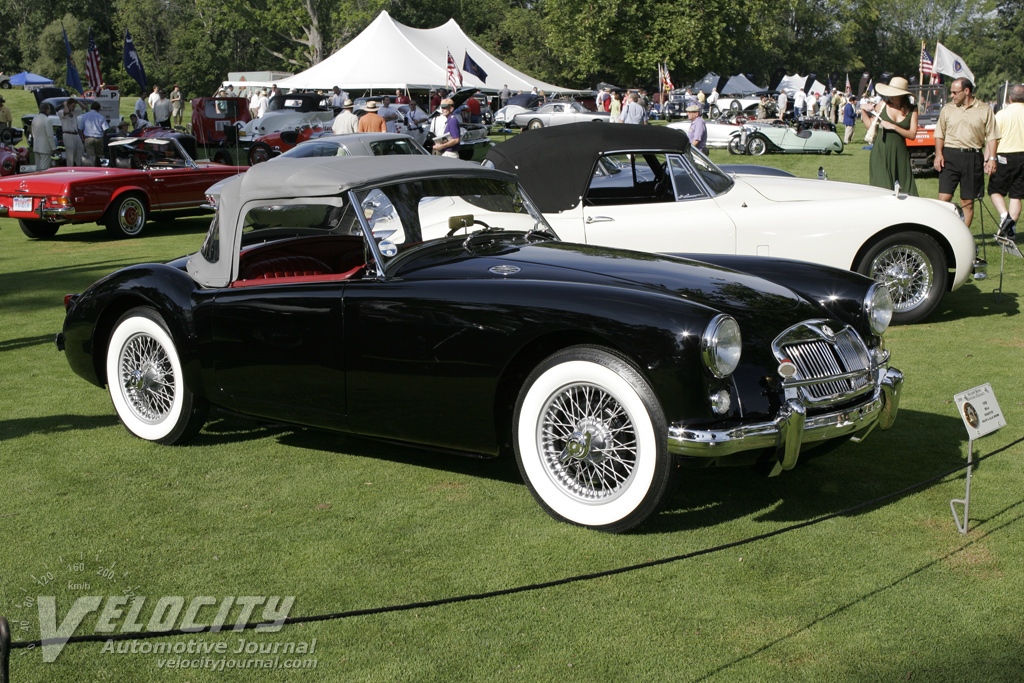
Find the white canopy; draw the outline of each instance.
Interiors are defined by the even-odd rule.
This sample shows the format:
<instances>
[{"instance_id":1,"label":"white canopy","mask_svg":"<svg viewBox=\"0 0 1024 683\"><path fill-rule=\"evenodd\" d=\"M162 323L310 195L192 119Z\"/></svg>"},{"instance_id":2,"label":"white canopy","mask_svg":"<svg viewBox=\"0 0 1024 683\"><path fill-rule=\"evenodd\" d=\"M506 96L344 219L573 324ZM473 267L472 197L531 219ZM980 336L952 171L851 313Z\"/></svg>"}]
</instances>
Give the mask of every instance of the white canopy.
<instances>
[{"instance_id":1,"label":"white canopy","mask_svg":"<svg viewBox=\"0 0 1024 683\"><path fill-rule=\"evenodd\" d=\"M288 89L330 89L336 86L348 91L396 89L402 88L419 89L447 87L447 57L450 52L463 77L463 85L497 93L505 84L514 92L521 91L528 92L535 87L548 93L579 92L539 81L512 68L496 58L470 39L453 19L442 26L430 29L415 29L394 21L385 10L359 35L325 60L292 77L277 81L278 87ZM466 53L487 75L486 82L462 69Z\"/></svg>"}]
</instances>

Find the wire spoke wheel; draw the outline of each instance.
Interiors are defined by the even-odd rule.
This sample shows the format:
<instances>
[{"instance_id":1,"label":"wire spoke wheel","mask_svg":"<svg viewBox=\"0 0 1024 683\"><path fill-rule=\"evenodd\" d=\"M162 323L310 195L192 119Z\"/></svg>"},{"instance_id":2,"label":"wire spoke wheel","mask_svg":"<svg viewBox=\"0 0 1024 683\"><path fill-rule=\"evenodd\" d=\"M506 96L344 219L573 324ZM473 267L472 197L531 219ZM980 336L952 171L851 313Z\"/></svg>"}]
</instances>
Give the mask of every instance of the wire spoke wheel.
<instances>
[{"instance_id":1,"label":"wire spoke wheel","mask_svg":"<svg viewBox=\"0 0 1024 683\"><path fill-rule=\"evenodd\" d=\"M921 250L908 245L896 245L882 252L871 263L871 277L877 281L885 284L889 289L895 312L901 312L914 309L926 299L933 285L934 274L931 262Z\"/></svg>"},{"instance_id":2,"label":"wire spoke wheel","mask_svg":"<svg viewBox=\"0 0 1024 683\"><path fill-rule=\"evenodd\" d=\"M142 307L129 310L117 322L109 340L106 353L106 376L110 397L120 420L131 433L140 438L169 445L186 441L197 433L205 422L208 411L207 401L192 392L185 383L179 352L162 316L151 308Z\"/></svg>"},{"instance_id":3,"label":"wire spoke wheel","mask_svg":"<svg viewBox=\"0 0 1024 683\"><path fill-rule=\"evenodd\" d=\"M628 359L602 347L583 345L570 347L549 356L532 371L520 391L513 418L513 441L518 468L536 500L553 518L605 531L621 532L635 527L656 511L670 486L673 468L666 441L667 425L658 398L645 378Z\"/></svg>"},{"instance_id":4,"label":"wire spoke wheel","mask_svg":"<svg viewBox=\"0 0 1024 683\"><path fill-rule=\"evenodd\" d=\"M550 477L566 494L585 501L609 500L619 495L633 474L637 460L636 430L632 419L617 400L599 387L591 385L573 385L565 388L550 401L543 413L540 448Z\"/></svg>"},{"instance_id":5,"label":"wire spoke wheel","mask_svg":"<svg viewBox=\"0 0 1024 683\"><path fill-rule=\"evenodd\" d=\"M169 413L174 402L175 374L168 355L161 345L152 337L147 334L141 333L131 337L122 349L118 365L120 369L120 387L128 406L139 419L148 423L156 423L164 419Z\"/></svg>"}]
</instances>

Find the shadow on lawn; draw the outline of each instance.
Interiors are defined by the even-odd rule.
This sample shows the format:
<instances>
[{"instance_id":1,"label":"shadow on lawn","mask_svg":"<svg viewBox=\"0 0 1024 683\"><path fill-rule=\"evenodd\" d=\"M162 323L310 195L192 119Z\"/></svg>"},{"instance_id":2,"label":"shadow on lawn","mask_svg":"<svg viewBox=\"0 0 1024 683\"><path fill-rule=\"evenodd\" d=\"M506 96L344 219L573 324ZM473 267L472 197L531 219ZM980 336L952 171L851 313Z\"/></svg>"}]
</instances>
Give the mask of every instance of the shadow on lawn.
<instances>
[{"instance_id":1,"label":"shadow on lawn","mask_svg":"<svg viewBox=\"0 0 1024 683\"><path fill-rule=\"evenodd\" d=\"M0 440L12 439L27 436L33 434L57 434L65 432L96 429L109 427L119 424L116 415L70 415L69 414L7 420L0 420Z\"/></svg>"},{"instance_id":2,"label":"shadow on lawn","mask_svg":"<svg viewBox=\"0 0 1024 683\"><path fill-rule=\"evenodd\" d=\"M213 214L202 217L162 218L158 216L150 219L144 227L142 237L162 235L167 236L175 236L187 234L195 234L198 238L207 231ZM114 237L100 224L85 223L63 227L51 238L41 241L61 243L88 244L110 243L115 245L120 239ZM195 248L199 248L198 239Z\"/></svg>"},{"instance_id":3,"label":"shadow on lawn","mask_svg":"<svg viewBox=\"0 0 1024 683\"><path fill-rule=\"evenodd\" d=\"M0 340L0 352L15 350L39 345L50 344L54 343L54 334L46 334L33 337L27 337L3 340Z\"/></svg>"},{"instance_id":4,"label":"shadow on lawn","mask_svg":"<svg viewBox=\"0 0 1024 683\"><path fill-rule=\"evenodd\" d=\"M1018 294L1003 290L999 302L997 302L992 291L982 291L972 282L965 285L955 292L946 294L938 309L927 319L925 323L938 323L971 318L988 317L994 315L1009 317L1021 314ZM990 277L998 281L998 264L995 264L995 272L990 264Z\"/></svg>"},{"instance_id":5,"label":"shadow on lawn","mask_svg":"<svg viewBox=\"0 0 1024 683\"><path fill-rule=\"evenodd\" d=\"M646 532L666 532L698 529L749 516L758 521L791 524L837 512L891 494L952 469L965 462L961 448L966 441L959 417L904 410L900 412L893 429L885 432L876 429L860 444L849 442L823 455L802 458L794 469L771 478L760 475L751 468L714 468L698 470L682 470L676 493L662 514L652 517L642 529ZM925 488L917 488L879 504L890 504L904 496L914 496ZM868 506L851 515L871 512L877 506Z\"/></svg>"},{"instance_id":6,"label":"shadow on lawn","mask_svg":"<svg viewBox=\"0 0 1024 683\"><path fill-rule=\"evenodd\" d=\"M795 468L770 479L747 466L680 470L677 489L664 508L638 529L637 533L666 533L695 530L746 517L775 524L800 522L843 510L900 490L956 467L964 462L962 421L957 417L902 410L891 431L875 430L862 444L849 443L816 457L803 457ZM225 416L208 424L194 442L197 446L273 437L280 443L295 448L329 452L344 456L370 458L509 483L523 483L513 457L478 459L454 452L433 450L343 434L278 425L261 425L247 418ZM851 514L870 512L875 507L868 507ZM914 495L922 488L901 495ZM530 494L523 485L523 495Z\"/></svg>"}]
</instances>

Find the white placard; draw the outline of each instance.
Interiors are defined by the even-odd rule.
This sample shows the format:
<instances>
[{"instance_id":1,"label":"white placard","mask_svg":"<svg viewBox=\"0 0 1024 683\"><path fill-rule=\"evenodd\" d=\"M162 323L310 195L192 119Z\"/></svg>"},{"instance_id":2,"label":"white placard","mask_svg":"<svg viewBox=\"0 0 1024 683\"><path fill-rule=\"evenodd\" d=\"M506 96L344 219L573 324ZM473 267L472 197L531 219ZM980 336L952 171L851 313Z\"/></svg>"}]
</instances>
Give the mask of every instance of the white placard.
<instances>
[{"instance_id":1,"label":"white placard","mask_svg":"<svg viewBox=\"0 0 1024 683\"><path fill-rule=\"evenodd\" d=\"M955 395L954 399L961 417L968 432L969 438L974 440L991 433L1007 425L1006 420L997 402L991 384L987 383Z\"/></svg>"}]
</instances>

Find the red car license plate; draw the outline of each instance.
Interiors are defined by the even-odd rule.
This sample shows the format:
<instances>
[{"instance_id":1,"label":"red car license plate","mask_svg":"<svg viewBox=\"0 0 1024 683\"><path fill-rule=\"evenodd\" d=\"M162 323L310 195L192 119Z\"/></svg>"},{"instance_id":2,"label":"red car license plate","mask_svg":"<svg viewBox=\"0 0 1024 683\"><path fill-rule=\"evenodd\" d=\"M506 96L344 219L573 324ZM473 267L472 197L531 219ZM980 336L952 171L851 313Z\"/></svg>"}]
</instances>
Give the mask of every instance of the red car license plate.
<instances>
[{"instance_id":1,"label":"red car license plate","mask_svg":"<svg viewBox=\"0 0 1024 683\"><path fill-rule=\"evenodd\" d=\"M13 206L12 210L15 212L31 212L33 202L31 197L13 197Z\"/></svg>"}]
</instances>

